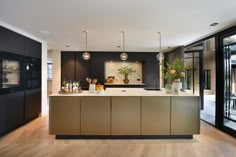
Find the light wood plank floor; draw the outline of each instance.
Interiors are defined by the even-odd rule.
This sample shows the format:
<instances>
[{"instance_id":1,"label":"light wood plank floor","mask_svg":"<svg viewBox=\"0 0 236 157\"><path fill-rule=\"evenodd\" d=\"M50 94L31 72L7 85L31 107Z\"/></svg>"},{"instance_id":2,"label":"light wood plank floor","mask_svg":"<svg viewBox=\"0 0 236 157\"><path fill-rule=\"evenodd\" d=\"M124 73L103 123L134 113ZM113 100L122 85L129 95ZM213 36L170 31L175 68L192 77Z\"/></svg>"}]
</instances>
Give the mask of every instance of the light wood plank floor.
<instances>
[{"instance_id":1,"label":"light wood plank floor","mask_svg":"<svg viewBox=\"0 0 236 157\"><path fill-rule=\"evenodd\" d=\"M236 157L236 139L219 131L205 123L201 122L201 135L194 135L194 138L189 140L55 140L54 137L48 134L48 117L44 116L37 119L1 138L0 139L0 157Z\"/></svg>"}]
</instances>

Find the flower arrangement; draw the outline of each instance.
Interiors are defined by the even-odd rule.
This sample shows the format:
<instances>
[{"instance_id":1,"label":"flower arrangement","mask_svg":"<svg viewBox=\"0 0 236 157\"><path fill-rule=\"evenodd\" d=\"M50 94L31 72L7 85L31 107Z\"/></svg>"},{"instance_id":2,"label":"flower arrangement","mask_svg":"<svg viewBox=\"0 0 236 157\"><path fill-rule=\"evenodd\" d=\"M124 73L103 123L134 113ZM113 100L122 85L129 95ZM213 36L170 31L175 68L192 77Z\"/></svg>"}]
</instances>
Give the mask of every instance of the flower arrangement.
<instances>
[{"instance_id":1,"label":"flower arrangement","mask_svg":"<svg viewBox=\"0 0 236 157\"><path fill-rule=\"evenodd\" d=\"M122 67L118 69L118 73L125 76L130 75L133 73L137 72L130 67L128 66L122 66Z\"/></svg>"},{"instance_id":2,"label":"flower arrangement","mask_svg":"<svg viewBox=\"0 0 236 157\"><path fill-rule=\"evenodd\" d=\"M180 79L184 78L185 74L185 72L184 61L178 58L176 58L172 64L168 64L167 62L167 67L165 68L163 68L163 78L166 79L172 80L172 81L176 79Z\"/></svg>"}]
</instances>

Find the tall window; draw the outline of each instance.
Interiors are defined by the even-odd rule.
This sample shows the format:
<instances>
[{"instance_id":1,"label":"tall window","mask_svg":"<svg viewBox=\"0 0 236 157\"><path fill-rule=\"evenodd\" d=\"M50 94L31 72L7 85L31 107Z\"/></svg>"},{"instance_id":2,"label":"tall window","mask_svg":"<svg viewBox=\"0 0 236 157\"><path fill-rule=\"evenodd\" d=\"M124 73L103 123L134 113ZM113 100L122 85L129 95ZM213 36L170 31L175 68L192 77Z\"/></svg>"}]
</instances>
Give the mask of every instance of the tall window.
<instances>
[{"instance_id":1,"label":"tall window","mask_svg":"<svg viewBox=\"0 0 236 157\"><path fill-rule=\"evenodd\" d=\"M48 76L47 74L48 78L48 80L51 80L52 78L52 70L53 72L52 66L52 62L48 62L47 65Z\"/></svg>"},{"instance_id":2,"label":"tall window","mask_svg":"<svg viewBox=\"0 0 236 157\"><path fill-rule=\"evenodd\" d=\"M211 70L204 70L204 89L211 89Z\"/></svg>"}]
</instances>

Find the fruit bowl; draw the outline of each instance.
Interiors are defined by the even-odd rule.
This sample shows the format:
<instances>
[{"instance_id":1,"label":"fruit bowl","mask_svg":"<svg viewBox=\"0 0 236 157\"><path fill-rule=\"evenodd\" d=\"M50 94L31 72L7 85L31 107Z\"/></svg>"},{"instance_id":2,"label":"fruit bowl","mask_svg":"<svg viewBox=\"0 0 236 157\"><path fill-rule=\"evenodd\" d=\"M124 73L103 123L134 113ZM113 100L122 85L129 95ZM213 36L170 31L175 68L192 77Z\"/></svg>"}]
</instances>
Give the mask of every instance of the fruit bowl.
<instances>
[{"instance_id":1,"label":"fruit bowl","mask_svg":"<svg viewBox=\"0 0 236 157\"><path fill-rule=\"evenodd\" d=\"M100 94L104 93L104 89L99 90L95 91L99 94Z\"/></svg>"}]
</instances>

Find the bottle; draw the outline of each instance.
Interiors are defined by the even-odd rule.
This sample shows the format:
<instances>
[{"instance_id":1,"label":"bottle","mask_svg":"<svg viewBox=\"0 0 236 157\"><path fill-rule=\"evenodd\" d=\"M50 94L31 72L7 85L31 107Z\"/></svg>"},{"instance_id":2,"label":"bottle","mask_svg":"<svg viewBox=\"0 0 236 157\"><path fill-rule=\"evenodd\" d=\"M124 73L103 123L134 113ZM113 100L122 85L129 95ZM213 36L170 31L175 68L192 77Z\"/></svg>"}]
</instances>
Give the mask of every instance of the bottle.
<instances>
[{"instance_id":1,"label":"bottle","mask_svg":"<svg viewBox=\"0 0 236 157\"><path fill-rule=\"evenodd\" d=\"M69 92L72 92L72 81L70 79L69 84Z\"/></svg>"},{"instance_id":2,"label":"bottle","mask_svg":"<svg viewBox=\"0 0 236 157\"><path fill-rule=\"evenodd\" d=\"M66 81L64 77L63 83L62 81L61 91L64 92L65 92Z\"/></svg>"}]
</instances>

